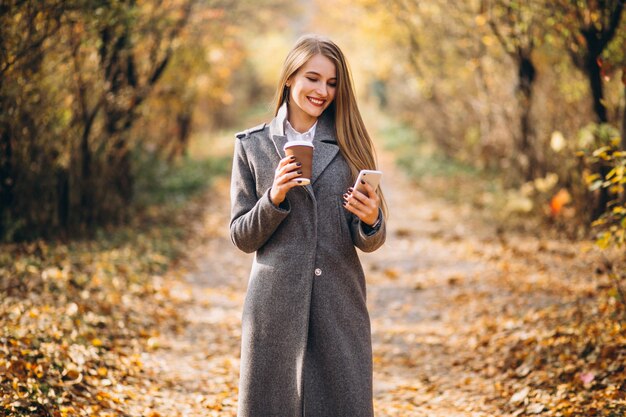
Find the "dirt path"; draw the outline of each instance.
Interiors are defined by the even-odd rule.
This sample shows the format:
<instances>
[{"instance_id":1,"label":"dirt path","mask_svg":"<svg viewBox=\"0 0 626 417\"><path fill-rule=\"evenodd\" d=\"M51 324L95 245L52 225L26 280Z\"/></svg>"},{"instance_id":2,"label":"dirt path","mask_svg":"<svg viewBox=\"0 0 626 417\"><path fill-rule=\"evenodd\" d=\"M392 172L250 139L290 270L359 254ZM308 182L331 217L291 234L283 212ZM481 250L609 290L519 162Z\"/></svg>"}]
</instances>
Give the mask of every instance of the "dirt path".
<instances>
[{"instance_id":1,"label":"dirt path","mask_svg":"<svg viewBox=\"0 0 626 417\"><path fill-rule=\"evenodd\" d=\"M466 346L457 346L465 338L454 336L472 312L459 310L458 296L471 297L464 288L472 285L467 278L484 276L486 265L468 258L462 216L458 209L427 197L387 163L384 167L387 177L396 179L385 184L392 213L386 245L377 252L361 256L368 279L368 302L372 320L375 369L375 404L378 416L479 416L502 415L489 406L489 399L494 396L492 384L463 366ZM198 260L195 270L185 275L186 284L178 286L174 293L186 306L185 315L190 325L180 334L163 334L157 342L160 348L142 358L146 370L153 378L149 404L142 404L142 413L147 408L166 416L235 415L241 311L252 256L240 253L231 243L228 236L228 183L223 181L216 185L214 198L203 223L205 241L190 258Z\"/></svg>"},{"instance_id":2,"label":"dirt path","mask_svg":"<svg viewBox=\"0 0 626 417\"><path fill-rule=\"evenodd\" d=\"M489 400L494 397L493 384L464 366L464 355L473 353L461 344L466 340L459 331L473 314L471 304L459 305L459 293L471 300L472 293L479 290L475 285L474 278L487 276L487 265L471 255L472 243L467 240L470 232L463 224L463 209L430 197L409 182L383 154L383 167L386 177L395 179L384 184L392 214L389 224L387 244L378 251L362 257L368 279L368 303L372 321L374 360L374 393L377 416L486 416L503 415L489 405Z\"/></svg>"},{"instance_id":3,"label":"dirt path","mask_svg":"<svg viewBox=\"0 0 626 417\"><path fill-rule=\"evenodd\" d=\"M391 214L386 245L375 253L361 255L368 279L368 302L372 320L374 359L374 391L377 416L504 416L490 402L498 396L483 369L473 369L468 364L474 355L472 347L467 345L467 325L481 308L481 300L497 296L497 290L489 290L489 265L476 257L473 250L481 242L472 242L463 220L464 210L429 197L413 185L386 159L382 162L386 177L395 179L385 183ZM228 180L221 180L213 189L213 198L197 231L203 238L190 258L198 261L170 292L181 302L182 313L189 322L187 328L163 333L155 341L155 349L141 358L149 380L133 402L131 413L156 416L234 416L236 405L241 311L252 257L241 253L231 243L228 236Z\"/></svg>"}]
</instances>

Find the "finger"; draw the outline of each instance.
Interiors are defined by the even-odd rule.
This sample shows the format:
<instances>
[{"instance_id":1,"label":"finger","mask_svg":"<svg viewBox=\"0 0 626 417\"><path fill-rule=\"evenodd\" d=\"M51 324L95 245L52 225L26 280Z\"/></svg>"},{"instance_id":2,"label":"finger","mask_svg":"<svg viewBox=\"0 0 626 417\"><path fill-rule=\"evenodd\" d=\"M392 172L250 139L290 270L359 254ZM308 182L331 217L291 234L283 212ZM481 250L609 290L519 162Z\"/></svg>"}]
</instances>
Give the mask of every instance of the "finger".
<instances>
[{"instance_id":1,"label":"finger","mask_svg":"<svg viewBox=\"0 0 626 417\"><path fill-rule=\"evenodd\" d=\"M344 194L344 198L359 209L366 212L372 212L377 211L378 207L376 201L368 197L357 191L346 198Z\"/></svg>"},{"instance_id":2,"label":"finger","mask_svg":"<svg viewBox=\"0 0 626 417\"><path fill-rule=\"evenodd\" d=\"M372 222L369 222L365 220L372 218L371 213L367 213L364 211L354 206L348 204L348 205L344 206L346 209L358 217L359 219L367 224L372 224Z\"/></svg>"},{"instance_id":3,"label":"finger","mask_svg":"<svg viewBox=\"0 0 626 417\"><path fill-rule=\"evenodd\" d=\"M347 203L342 206L345 208L345 209L354 214L361 219L362 218L366 216L364 212L353 205Z\"/></svg>"},{"instance_id":4,"label":"finger","mask_svg":"<svg viewBox=\"0 0 626 417\"><path fill-rule=\"evenodd\" d=\"M373 200L369 199L367 204L363 204L354 198L348 197L346 200L347 207L353 208L352 212L357 215L360 219L364 221L367 219L376 218L378 215L378 208L376 204L374 204ZM346 198L347 194L344 194L344 198Z\"/></svg>"},{"instance_id":5,"label":"finger","mask_svg":"<svg viewBox=\"0 0 626 417\"><path fill-rule=\"evenodd\" d=\"M302 185L302 180L296 179L295 180L289 181L287 184L289 188L290 189L296 187L298 187Z\"/></svg>"},{"instance_id":6,"label":"finger","mask_svg":"<svg viewBox=\"0 0 626 417\"><path fill-rule=\"evenodd\" d=\"M296 186L302 184L295 181L302 175L301 171L293 171L280 176L275 180L275 184L279 187L282 187L286 185L290 185L286 189L292 188L292 186Z\"/></svg>"},{"instance_id":7,"label":"finger","mask_svg":"<svg viewBox=\"0 0 626 417\"><path fill-rule=\"evenodd\" d=\"M360 211L364 213L373 212L374 208L370 200L363 202L360 201L356 198L347 194L344 194L344 199L348 206L354 207L355 209Z\"/></svg>"},{"instance_id":8,"label":"finger","mask_svg":"<svg viewBox=\"0 0 626 417\"><path fill-rule=\"evenodd\" d=\"M367 182L362 180L361 185L358 190L360 194L358 195L368 198L374 202L377 207L378 205L380 200L378 194L377 194L375 189L368 183ZM363 198L360 198L361 201L364 201Z\"/></svg>"},{"instance_id":9,"label":"finger","mask_svg":"<svg viewBox=\"0 0 626 417\"><path fill-rule=\"evenodd\" d=\"M288 157L281 159L275 171L277 175L282 169L283 169L287 166L291 164L291 163L295 163L295 158L291 157Z\"/></svg>"},{"instance_id":10,"label":"finger","mask_svg":"<svg viewBox=\"0 0 626 417\"><path fill-rule=\"evenodd\" d=\"M367 213L368 218L374 215L378 215L379 203L379 198L374 198L376 199L365 197L362 193L359 195L354 195L350 197L354 203L353 204L359 209ZM358 199L361 198L361 200Z\"/></svg>"},{"instance_id":11,"label":"finger","mask_svg":"<svg viewBox=\"0 0 626 417\"><path fill-rule=\"evenodd\" d=\"M372 199L377 200L378 198L376 191L367 181L361 180L361 187L359 187L360 190L362 194Z\"/></svg>"},{"instance_id":12,"label":"finger","mask_svg":"<svg viewBox=\"0 0 626 417\"><path fill-rule=\"evenodd\" d=\"M295 180L289 181L286 182L278 186L279 189L285 193L289 191L290 189L301 186L302 184L301 179L300 181L296 179Z\"/></svg>"},{"instance_id":13,"label":"finger","mask_svg":"<svg viewBox=\"0 0 626 417\"><path fill-rule=\"evenodd\" d=\"M356 200L361 202L365 204L369 198L367 195L360 191L356 189L354 190L353 190L351 194L352 198L356 199Z\"/></svg>"},{"instance_id":14,"label":"finger","mask_svg":"<svg viewBox=\"0 0 626 417\"><path fill-rule=\"evenodd\" d=\"M293 156L288 156L280 160L278 167L279 168L281 168L288 164L293 162L295 161L295 157Z\"/></svg>"},{"instance_id":15,"label":"finger","mask_svg":"<svg viewBox=\"0 0 626 417\"><path fill-rule=\"evenodd\" d=\"M364 185L365 189L365 190L369 198L372 199L376 201L378 201L378 195L376 194L376 190L367 182L366 181Z\"/></svg>"},{"instance_id":16,"label":"finger","mask_svg":"<svg viewBox=\"0 0 626 417\"><path fill-rule=\"evenodd\" d=\"M277 171L281 175L283 175L287 173L295 170L299 170L301 166L301 163L295 162L291 163L289 163L281 168Z\"/></svg>"},{"instance_id":17,"label":"finger","mask_svg":"<svg viewBox=\"0 0 626 417\"><path fill-rule=\"evenodd\" d=\"M343 207L350 212L355 213L355 207L347 203L349 202L345 201L342 204Z\"/></svg>"},{"instance_id":18,"label":"finger","mask_svg":"<svg viewBox=\"0 0 626 417\"><path fill-rule=\"evenodd\" d=\"M290 181L298 177L302 176L302 171L298 169L293 171L287 172L281 176L283 177L282 178L286 180L284 181Z\"/></svg>"}]
</instances>

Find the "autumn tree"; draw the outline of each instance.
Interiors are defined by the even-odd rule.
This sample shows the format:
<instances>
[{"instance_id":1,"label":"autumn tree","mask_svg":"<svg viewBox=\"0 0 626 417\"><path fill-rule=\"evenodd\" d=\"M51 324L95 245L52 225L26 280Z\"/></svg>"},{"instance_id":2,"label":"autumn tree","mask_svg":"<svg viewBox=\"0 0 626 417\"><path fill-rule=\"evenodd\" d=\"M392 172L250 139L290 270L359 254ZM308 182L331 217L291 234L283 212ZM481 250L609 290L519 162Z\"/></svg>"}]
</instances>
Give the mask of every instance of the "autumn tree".
<instances>
[{"instance_id":1,"label":"autumn tree","mask_svg":"<svg viewBox=\"0 0 626 417\"><path fill-rule=\"evenodd\" d=\"M624 2L620 0L597 1L593 0L560 0L553 4L555 14L560 20L561 25L559 28L567 40L568 51L575 65L584 73L587 78L591 93L596 122L601 123L609 122L605 100L602 76L602 55L621 28L621 24L624 6ZM610 199L609 193L607 188L602 187L599 191L599 197L595 205L592 216L597 219L605 210ZM601 163L598 168L603 179L611 169Z\"/></svg>"},{"instance_id":2,"label":"autumn tree","mask_svg":"<svg viewBox=\"0 0 626 417\"><path fill-rule=\"evenodd\" d=\"M11 232L17 227L14 212L25 209L19 203L20 185L32 175L36 162L32 156L41 148L36 139L39 132L51 129L55 119L60 114L52 112L45 118L40 118L42 108L49 104L50 95L44 95L39 86L43 78L42 71L48 49L48 41L58 34L63 25L63 20L67 13L78 6L77 2L51 1L41 3L25 1L8 1L0 3L0 236ZM54 159L53 155L37 155L40 158ZM32 163L25 164L26 159ZM35 191L39 195L43 194Z\"/></svg>"},{"instance_id":3,"label":"autumn tree","mask_svg":"<svg viewBox=\"0 0 626 417\"><path fill-rule=\"evenodd\" d=\"M163 74L173 54L173 44L186 24L193 3L187 1L159 7L146 5L144 10L136 10L134 1L103 7L95 18L86 24L93 28L93 37L82 42L88 48L93 48L93 41L99 38L97 78L93 79L91 85L85 83L81 78L80 48L82 43L78 40L72 53L79 80L78 90L81 106L80 114L83 120L93 117L102 109L103 123L102 137L97 142L107 142L107 156L104 161L111 176L108 182L111 187L110 191L105 191L104 200L118 199L120 209L132 201L133 181L130 155L129 132L138 118L138 110ZM91 151L89 144L89 130L84 128L81 143L82 181L89 185L83 187L83 196L90 196L92 189ZM81 207L89 213L94 210L92 198L83 198ZM88 110L86 91L91 91L92 110ZM95 220L91 216L85 219L88 226Z\"/></svg>"},{"instance_id":4,"label":"autumn tree","mask_svg":"<svg viewBox=\"0 0 626 417\"><path fill-rule=\"evenodd\" d=\"M543 174L535 147L535 135L534 124L531 118L531 112L534 82L536 78L537 70L532 55L537 46L541 44L544 36L543 16L542 11L544 2L535 0L482 0L481 5L481 11L486 17L488 25L503 49L515 64L517 71L517 83L516 92L520 115L520 129L517 142L517 148L523 159L520 169L524 176L528 180Z\"/></svg>"},{"instance_id":5,"label":"autumn tree","mask_svg":"<svg viewBox=\"0 0 626 417\"><path fill-rule=\"evenodd\" d=\"M184 147L192 125L192 115L199 84L215 90L205 99L223 105L227 102L229 82L235 75L234 67L241 64L243 47L235 40L241 34L235 27L245 20L250 27L260 21L271 21L284 1L268 0L262 4L272 6L251 18L259 4L251 1L230 2L187 0L168 0L153 2L126 0L103 2L94 0L46 1L2 1L0 12L0 239L18 239L90 231L98 226L126 220L133 200L137 156L148 144L180 154L180 143ZM158 121L158 117L175 120L180 133L174 134L153 128L142 130L144 120ZM158 88L164 79L168 80L169 92ZM157 118L149 109L160 109Z\"/></svg>"},{"instance_id":6,"label":"autumn tree","mask_svg":"<svg viewBox=\"0 0 626 417\"><path fill-rule=\"evenodd\" d=\"M600 60L602 54L619 31L624 29L621 25L624 6L623 0L608 0L604 1L592 0L560 0L552 3L554 14L561 19L561 30L567 39L567 47L571 57L576 66L584 72L587 77L593 101L593 107L597 122L604 123L609 121L605 104Z\"/></svg>"},{"instance_id":7,"label":"autumn tree","mask_svg":"<svg viewBox=\"0 0 626 417\"><path fill-rule=\"evenodd\" d=\"M481 57L487 55L486 47L481 42L481 37L474 18L478 10L475 4L451 3L438 0L421 1L409 0L388 0L384 2L361 1L369 13L381 15L379 30L384 31L389 43L397 46L379 52L384 56L392 51L395 57L389 72L394 75L389 84L388 97L401 116L408 120L419 131L421 136L431 141L448 157L475 162L484 166L497 165L508 147L503 146L497 150L492 147L491 138L496 131L493 127L494 121L485 109L493 99L483 89L485 76L492 77L481 69ZM472 146L463 146L466 139ZM402 49L402 55L394 49ZM370 22L369 27L377 27ZM375 61L385 61L379 57ZM407 84L414 88L406 88Z\"/></svg>"}]
</instances>

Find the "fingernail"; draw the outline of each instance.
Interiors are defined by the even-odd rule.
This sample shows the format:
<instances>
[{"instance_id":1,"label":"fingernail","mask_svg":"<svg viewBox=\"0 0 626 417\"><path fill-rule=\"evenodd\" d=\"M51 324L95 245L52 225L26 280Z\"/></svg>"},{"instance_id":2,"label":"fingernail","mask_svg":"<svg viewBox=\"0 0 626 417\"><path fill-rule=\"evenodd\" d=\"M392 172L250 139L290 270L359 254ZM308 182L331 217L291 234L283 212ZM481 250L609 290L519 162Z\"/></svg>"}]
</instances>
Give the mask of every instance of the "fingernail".
<instances>
[{"instance_id":1,"label":"fingernail","mask_svg":"<svg viewBox=\"0 0 626 417\"><path fill-rule=\"evenodd\" d=\"M349 187L348 190L350 192L352 192L354 190L353 187Z\"/></svg>"},{"instance_id":2,"label":"fingernail","mask_svg":"<svg viewBox=\"0 0 626 417\"><path fill-rule=\"evenodd\" d=\"M296 165L297 167L298 165L298 167L302 165L299 161Z\"/></svg>"},{"instance_id":3,"label":"fingernail","mask_svg":"<svg viewBox=\"0 0 626 417\"><path fill-rule=\"evenodd\" d=\"M348 206L347 205L347 202L343 202L342 205L344 207Z\"/></svg>"},{"instance_id":4,"label":"fingernail","mask_svg":"<svg viewBox=\"0 0 626 417\"><path fill-rule=\"evenodd\" d=\"M349 194L345 193L343 195L344 199L347 199L349 196Z\"/></svg>"},{"instance_id":5,"label":"fingernail","mask_svg":"<svg viewBox=\"0 0 626 417\"><path fill-rule=\"evenodd\" d=\"M295 156L291 155L293 156L290 156L291 161L292 160L295 160Z\"/></svg>"},{"instance_id":6,"label":"fingernail","mask_svg":"<svg viewBox=\"0 0 626 417\"><path fill-rule=\"evenodd\" d=\"M365 181L363 180L361 180L361 184L365 184Z\"/></svg>"},{"instance_id":7,"label":"fingernail","mask_svg":"<svg viewBox=\"0 0 626 417\"><path fill-rule=\"evenodd\" d=\"M302 171L298 170L300 171L297 171L298 174L302 174Z\"/></svg>"},{"instance_id":8,"label":"fingernail","mask_svg":"<svg viewBox=\"0 0 626 417\"><path fill-rule=\"evenodd\" d=\"M297 184L298 182L299 184L302 183L302 180L297 180Z\"/></svg>"}]
</instances>

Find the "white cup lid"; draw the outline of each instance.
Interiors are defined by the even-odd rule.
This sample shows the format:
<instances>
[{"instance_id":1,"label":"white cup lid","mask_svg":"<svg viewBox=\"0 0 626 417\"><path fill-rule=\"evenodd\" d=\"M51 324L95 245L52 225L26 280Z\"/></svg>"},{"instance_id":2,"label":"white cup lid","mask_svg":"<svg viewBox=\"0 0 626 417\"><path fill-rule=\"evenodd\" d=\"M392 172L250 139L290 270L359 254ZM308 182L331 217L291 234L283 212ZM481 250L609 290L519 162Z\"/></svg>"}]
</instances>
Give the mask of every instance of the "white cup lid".
<instances>
[{"instance_id":1,"label":"white cup lid","mask_svg":"<svg viewBox=\"0 0 626 417\"><path fill-rule=\"evenodd\" d=\"M314 144L308 141L298 140L294 140L296 141L288 141L284 146L283 150L294 146L308 146L314 148Z\"/></svg>"}]
</instances>

